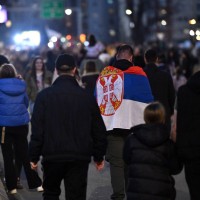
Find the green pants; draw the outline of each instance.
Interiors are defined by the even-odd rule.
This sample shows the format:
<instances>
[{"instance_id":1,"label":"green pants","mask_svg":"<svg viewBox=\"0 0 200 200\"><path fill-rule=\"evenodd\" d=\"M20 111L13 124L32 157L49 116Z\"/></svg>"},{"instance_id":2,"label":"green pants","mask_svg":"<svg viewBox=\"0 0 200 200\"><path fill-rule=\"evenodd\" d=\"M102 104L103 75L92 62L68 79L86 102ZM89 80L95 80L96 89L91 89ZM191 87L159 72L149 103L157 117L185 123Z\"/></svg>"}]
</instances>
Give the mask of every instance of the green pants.
<instances>
[{"instance_id":1,"label":"green pants","mask_svg":"<svg viewBox=\"0 0 200 200\"><path fill-rule=\"evenodd\" d=\"M113 194L111 195L111 199L118 200L123 200L125 197L125 186L127 182L127 167L124 162L122 157L124 142L127 136L126 134L124 135L117 135L111 134L107 136L107 138L108 144L106 156L106 160L108 160L110 164L111 183L113 191Z\"/></svg>"}]
</instances>

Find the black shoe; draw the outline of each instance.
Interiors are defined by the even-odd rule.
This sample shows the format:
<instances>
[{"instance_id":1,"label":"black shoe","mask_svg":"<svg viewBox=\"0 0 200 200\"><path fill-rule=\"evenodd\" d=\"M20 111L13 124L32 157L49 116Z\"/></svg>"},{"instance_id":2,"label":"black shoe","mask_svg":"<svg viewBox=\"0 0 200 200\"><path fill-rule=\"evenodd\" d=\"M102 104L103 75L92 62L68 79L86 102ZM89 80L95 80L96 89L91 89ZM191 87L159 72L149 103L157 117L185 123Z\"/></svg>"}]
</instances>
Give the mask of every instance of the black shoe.
<instances>
[{"instance_id":1,"label":"black shoe","mask_svg":"<svg viewBox=\"0 0 200 200\"><path fill-rule=\"evenodd\" d=\"M18 179L16 188L19 189L23 189L23 185L21 184L19 180Z\"/></svg>"}]
</instances>

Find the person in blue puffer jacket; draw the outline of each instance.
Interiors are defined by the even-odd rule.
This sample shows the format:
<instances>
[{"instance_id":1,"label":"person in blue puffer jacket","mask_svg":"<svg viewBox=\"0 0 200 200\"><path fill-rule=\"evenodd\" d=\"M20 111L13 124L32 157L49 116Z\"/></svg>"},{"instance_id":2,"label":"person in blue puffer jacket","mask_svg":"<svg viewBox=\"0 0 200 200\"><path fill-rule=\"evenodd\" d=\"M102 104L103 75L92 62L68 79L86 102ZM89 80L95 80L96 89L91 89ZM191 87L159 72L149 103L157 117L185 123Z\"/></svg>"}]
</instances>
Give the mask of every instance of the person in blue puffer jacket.
<instances>
[{"instance_id":1,"label":"person in blue puffer jacket","mask_svg":"<svg viewBox=\"0 0 200 200\"><path fill-rule=\"evenodd\" d=\"M27 110L28 106L28 98L26 92L26 85L24 81L17 77L16 69L13 65L9 64L5 64L0 67L0 125L1 141L1 145L4 162L4 166L6 185L8 190L11 195L17 193L17 176L15 168L14 159L13 155L15 155L15 159L21 161L23 165L27 180L29 189L35 189L38 191L42 191L42 182L36 171L32 170L30 164L28 153L28 141L27 141L29 118L29 114Z\"/></svg>"}]
</instances>

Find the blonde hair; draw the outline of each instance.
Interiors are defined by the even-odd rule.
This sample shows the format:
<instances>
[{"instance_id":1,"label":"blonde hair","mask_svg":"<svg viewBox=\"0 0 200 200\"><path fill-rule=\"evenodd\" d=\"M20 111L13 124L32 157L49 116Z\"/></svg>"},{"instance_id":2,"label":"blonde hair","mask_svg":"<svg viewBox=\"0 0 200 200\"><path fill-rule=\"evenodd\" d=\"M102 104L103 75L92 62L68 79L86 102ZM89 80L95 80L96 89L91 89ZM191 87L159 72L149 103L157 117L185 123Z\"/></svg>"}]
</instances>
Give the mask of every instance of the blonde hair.
<instances>
[{"instance_id":1,"label":"blonde hair","mask_svg":"<svg viewBox=\"0 0 200 200\"><path fill-rule=\"evenodd\" d=\"M165 110L163 105L159 102L154 102L150 104L145 108L144 113L144 120L147 124L160 123L164 123L165 121Z\"/></svg>"},{"instance_id":2,"label":"blonde hair","mask_svg":"<svg viewBox=\"0 0 200 200\"><path fill-rule=\"evenodd\" d=\"M12 64L3 64L0 68L0 78L13 78L17 76L17 72L15 68Z\"/></svg>"}]
</instances>

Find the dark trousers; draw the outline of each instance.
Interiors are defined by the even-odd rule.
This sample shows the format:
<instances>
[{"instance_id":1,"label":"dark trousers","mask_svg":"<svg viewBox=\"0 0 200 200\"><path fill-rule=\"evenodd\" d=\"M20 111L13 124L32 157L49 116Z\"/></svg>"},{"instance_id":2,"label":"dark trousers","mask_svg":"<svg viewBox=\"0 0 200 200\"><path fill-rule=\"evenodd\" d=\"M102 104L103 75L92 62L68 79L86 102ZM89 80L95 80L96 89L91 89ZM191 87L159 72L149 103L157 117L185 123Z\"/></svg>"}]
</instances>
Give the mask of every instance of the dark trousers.
<instances>
[{"instance_id":1,"label":"dark trousers","mask_svg":"<svg viewBox=\"0 0 200 200\"><path fill-rule=\"evenodd\" d=\"M59 200L60 192L61 194L60 184L61 186L61 181L64 180L66 200L86 200L87 180L88 169L89 163L85 161L78 161L74 162L42 162L43 168L43 186L44 190L43 197L44 200Z\"/></svg>"},{"instance_id":2,"label":"dark trousers","mask_svg":"<svg viewBox=\"0 0 200 200\"><path fill-rule=\"evenodd\" d=\"M27 139L28 131L28 125L22 125L24 126L10 127L5 127L5 136L4 141L1 145L4 162L4 168L6 183L7 189L10 190L15 189L17 185L17 178L19 175L16 171L15 161L13 160L18 160L23 165L28 184L29 188L31 189L36 188L42 185L42 182L38 175L36 171L32 170L30 166L30 161L28 155L28 143ZM1 138L2 136L2 130L1 132Z\"/></svg>"},{"instance_id":3,"label":"dark trousers","mask_svg":"<svg viewBox=\"0 0 200 200\"><path fill-rule=\"evenodd\" d=\"M111 199L116 200L123 200L125 197L125 192L127 184L128 171L127 166L124 162L122 157L123 151L124 142L127 137L127 135L121 135L109 134L107 138L108 143L106 155L106 160L108 160L110 164L111 183L113 191L113 194L111 195Z\"/></svg>"},{"instance_id":4,"label":"dark trousers","mask_svg":"<svg viewBox=\"0 0 200 200\"><path fill-rule=\"evenodd\" d=\"M191 200L199 200L200 198L200 167L200 160L196 161L192 161L185 163L184 162L185 168L185 175L186 181L188 185Z\"/></svg>"}]
</instances>

